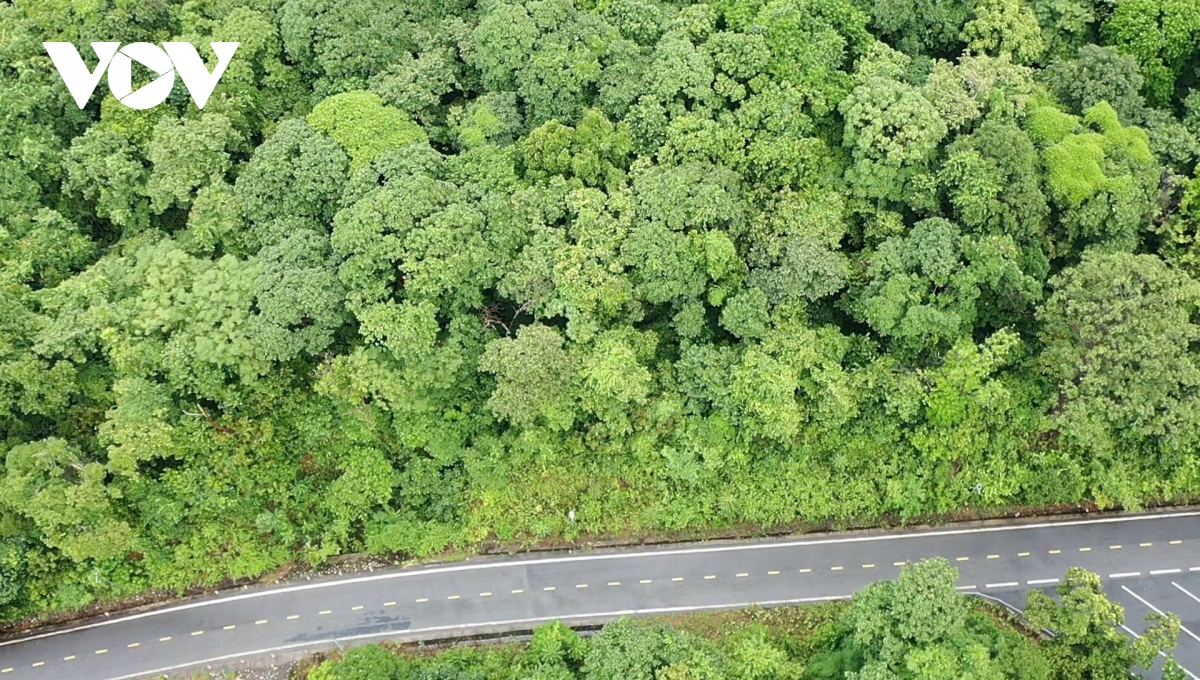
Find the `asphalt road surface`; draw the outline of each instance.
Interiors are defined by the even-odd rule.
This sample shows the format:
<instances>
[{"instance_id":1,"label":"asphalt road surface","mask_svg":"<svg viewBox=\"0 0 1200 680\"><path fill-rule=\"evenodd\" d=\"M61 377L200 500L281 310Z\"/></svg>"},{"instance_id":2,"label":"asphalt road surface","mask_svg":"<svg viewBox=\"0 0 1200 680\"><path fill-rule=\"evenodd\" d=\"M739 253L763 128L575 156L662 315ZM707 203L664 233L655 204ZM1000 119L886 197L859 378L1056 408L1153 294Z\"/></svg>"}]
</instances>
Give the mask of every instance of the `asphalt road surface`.
<instances>
[{"instance_id":1,"label":"asphalt road surface","mask_svg":"<svg viewBox=\"0 0 1200 680\"><path fill-rule=\"evenodd\" d=\"M1176 658L1190 672L1200 673L1200 510L1157 514L962 526L928 530L837 534L786 540L694 544L661 548L530 555L514 559L482 559L446 565L394 570L268 588L241 590L139 613L0 642L0 680L123 680L260 664L274 656L311 652L370 640L438 638L528 628L543 621L587 622L627 616L843 599L872 581L896 577L904 563L940 555L960 569L960 589L1023 606L1025 590L1051 589L1069 566L1081 566L1101 575L1111 597L1126 608L1128 633L1134 636L1144 630L1143 616L1157 610L1178 612L1184 622Z\"/></svg>"}]
</instances>

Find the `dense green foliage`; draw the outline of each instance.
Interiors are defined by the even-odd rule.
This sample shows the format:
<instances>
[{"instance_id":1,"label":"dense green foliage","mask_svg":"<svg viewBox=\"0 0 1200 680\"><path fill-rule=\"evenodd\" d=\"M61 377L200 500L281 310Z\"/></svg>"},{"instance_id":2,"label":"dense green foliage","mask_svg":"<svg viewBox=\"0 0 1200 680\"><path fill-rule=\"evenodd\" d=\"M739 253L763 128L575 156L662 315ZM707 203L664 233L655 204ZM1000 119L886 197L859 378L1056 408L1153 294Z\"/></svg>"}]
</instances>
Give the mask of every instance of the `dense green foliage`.
<instances>
[{"instance_id":1,"label":"dense green foliage","mask_svg":"<svg viewBox=\"0 0 1200 680\"><path fill-rule=\"evenodd\" d=\"M1094 501L1105 507L1200 495L1200 318L1200 178L1200 91L1193 91L1200 34L1199 0L494 0L149 0L19 0L0 10L0 619L139 592L256 575L294 559L314 563L349 550L422 556L483 542L610 534ZM240 41L240 49L202 112L182 90L148 111L127 110L101 87L85 111L75 107L40 41L89 41L145 41Z\"/></svg>"},{"instance_id":2,"label":"dense green foliage","mask_svg":"<svg viewBox=\"0 0 1200 680\"><path fill-rule=\"evenodd\" d=\"M1116 628L1125 621L1121 607L1105 599L1096 574L1073 568L1059 588L1061 605L1039 591L1030 591L1030 622L1056 632L1054 639L1036 640L1013 629L956 589L957 571L942 559L908 566L897 580L876 583L857 593L848 607L839 607L824 618L769 611L732 616L724 624L699 626L696 631L622 620L606 625L601 632L585 640L557 621L537 628L529 645L521 648L451 650L431 657L396 653L375 645L353 648L337 659L321 662L307 672L307 680L856 680L1129 680L1174 646L1181 622L1174 615L1156 616L1143 636L1135 640ZM1183 678L1183 672L1168 656L1163 678Z\"/></svg>"}]
</instances>

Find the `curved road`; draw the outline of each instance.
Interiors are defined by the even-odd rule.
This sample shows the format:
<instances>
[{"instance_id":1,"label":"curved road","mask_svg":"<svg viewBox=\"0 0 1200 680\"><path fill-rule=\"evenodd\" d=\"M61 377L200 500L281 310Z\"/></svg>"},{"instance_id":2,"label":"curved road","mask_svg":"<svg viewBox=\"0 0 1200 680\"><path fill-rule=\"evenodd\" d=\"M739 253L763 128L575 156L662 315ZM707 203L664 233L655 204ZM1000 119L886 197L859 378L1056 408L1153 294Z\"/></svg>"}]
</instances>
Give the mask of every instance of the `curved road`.
<instances>
[{"instance_id":1,"label":"curved road","mask_svg":"<svg viewBox=\"0 0 1200 680\"><path fill-rule=\"evenodd\" d=\"M623 616L841 599L874 580L894 578L906 562L941 555L960 570L960 590L996 596L1020 607L1029 588L1051 589L1068 567L1080 565L1101 575L1111 596L1126 606L1128 633L1136 635L1144 615L1156 609L1176 611L1185 621L1177 657L1187 669L1200 669L1200 510L1143 515L964 525L938 529L824 535L797 539L720 543L475 560L455 564L393 570L270 588L250 589L0 642L0 680L124 680L193 671L207 667L234 668L263 663L277 657L377 639L424 639L528 628L546 620L599 621Z\"/></svg>"}]
</instances>

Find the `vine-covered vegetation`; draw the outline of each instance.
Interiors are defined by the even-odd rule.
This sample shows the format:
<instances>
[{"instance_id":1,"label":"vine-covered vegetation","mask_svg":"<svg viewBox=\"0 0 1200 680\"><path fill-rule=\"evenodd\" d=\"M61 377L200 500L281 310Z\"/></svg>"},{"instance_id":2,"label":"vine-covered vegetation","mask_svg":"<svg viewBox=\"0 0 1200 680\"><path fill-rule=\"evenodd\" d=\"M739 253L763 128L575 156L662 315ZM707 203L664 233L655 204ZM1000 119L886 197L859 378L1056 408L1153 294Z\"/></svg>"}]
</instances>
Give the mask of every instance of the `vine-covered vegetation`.
<instances>
[{"instance_id":1,"label":"vine-covered vegetation","mask_svg":"<svg viewBox=\"0 0 1200 680\"><path fill-rule=\"evenodd\" d=\"M1131 680L1174 647L1180 624L1178 617L1152 615L1144 635L1135 640L1117 629L1125 621L1122 608L1106 599L1098 575L1072 568L1058 589L1062 605L1039 591L1030 591L1027 614L1030 627L1055 627L1057 637L1039 640L955 589L958 574L945 560L937 560L908 566L897 580L876 583L857 593L851 602L817 607L701 615L676 621L674 627L624 619L607 625L592 638L582 638L559 622L537 628L527 646L453 650L430 656L399 652L372 645L354 648L337 658L318 663L301 676L306 680L944 680L954 677L975 680ZM1186 673L1168 656L1161 673L1164 680L1184 680Z\"/></svg>"},{"instance_id":2,"label":"vine-covered vegetation","mask_svg":"<svg viewBox=\"0 0 1200 680\"><path fill-rule=\"evenodd\" d=\"M253 576L295 559L315 563L350 550L421 556L481 542L598 535L1090 501L1109 508L1200 494L1199 245L1200 91L1195 91L1200 0L188 0L22 0L0 6L0 620L142 591ZM101 86L85 110L76 107L40 42L71 41L92 66L91 41L193 41L239 41L240 48L202 111L180 86L165 104L142 112L123 107Z\"/></svg>"}]
</instances>

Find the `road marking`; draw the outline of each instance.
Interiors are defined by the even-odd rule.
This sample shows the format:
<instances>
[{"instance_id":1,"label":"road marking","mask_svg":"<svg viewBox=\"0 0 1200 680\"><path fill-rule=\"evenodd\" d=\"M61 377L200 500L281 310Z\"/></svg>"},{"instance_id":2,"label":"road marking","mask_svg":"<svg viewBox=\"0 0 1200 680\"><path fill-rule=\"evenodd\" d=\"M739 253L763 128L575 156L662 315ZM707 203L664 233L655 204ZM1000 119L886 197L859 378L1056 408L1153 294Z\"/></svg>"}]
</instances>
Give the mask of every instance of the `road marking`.
<instances>
[{"instance_id":1,"label":"road marking","mask_svg":"<svg viewBox=\"0 0 1200 680\"><path fill-rule=\"evenodd\" d=\"M170 641L172 638L169 636L165 636L167 637L162 637L158 639L158 643L159 641L160 643Z\"/></svg>"},{"instance_id":2,"label":"road marking","mask_svg":"<svg viewBox=\"0 0 1200 680\"><path fill-rule=\"evenodd\" d=\"M831 571L838 571L843 570L843 567L841 566L833 566L832 568L831 566Z\"/></svg>"},{"instance_id":3,"label":"road marking","mask_svg":"<svg viewBox=\"0 0 1200 680\"><path fill-rule=\"evenodd\" d=\"M511 594L521 594L525 592L523 589L516 589L511 591Z\"/></svg>"},{"instance_id":4,"label":"road marking","mask_svg":"<svg viewBox=\"0 0 1200 680\"><path fill-rule=\"evenodd\" d=\"M1171 574L1178 574L1182 572L1182 569L1175 568L1177 569L1170 569L1152 570L1148 573L1153 576Z\"/></svg>"},{"instance_id":5,"label":"road marking","mask_svg":"<svg viewBox=\"0 0 1200 680\"><path fill-rule=\"evenodd\" d=\"M1172 585L1179 590L1200 604L1200 599L1194 594L1185 588L1176 583L1172 581Z\"/></svg>"},{"instance_id":6,"label":"road marking","mask_svg":"<svg viewBox=\"0 0 1200 680\"><path fill-rule=\"evenodd\" d=\"M1118 578L1122 578L1137 577L1142 575L1140 571L1135 572L1125 572L1109 574L1109 577L1114 579Z\"/></svg>"},{"instance_id":7,"label":"road marking","mask_svg":"<svg viewBox=\"0 0 1200 680\"><path fill-rule=\"evenodd\" d=\"M995 554L989 554L991 555L987 555L987 559L991 560L992 559L999 559L1001 555Z\"/></svg>"},{"instance_id":8,"label":"road marking","mask_svg":"<svg viewBox=\"0 0 1200 680\"><path fill-rule=\"evenodd\" d=\"M263 619L265 620L258 620L254 621L255 625L263 625L268 623L268 620Z\"/></svg>"},{"instance_id":9,"label":"road marking","mask_svg":"<svg viewBox=\"0 0 1200 680\"><path fill-rule=\"evenodd\" d=\"M1026 557L1030 555L1030 552L1019 552L1018 555L1020 557Z\"/></svg>"},{"instance_id":10,"label":"road marking","mask_svg":"<svg viewBox=\"0 0 1200 680\"><path fill-rule=\"evenodd\" d=\"M203 629L199 631L195 631L191 633L191 636L199 636L204 634L204 633Z\"/></svg>"},{"instance_id":11,"label":"road marking","mask_svg":"<svg viewBox=\"0 0 1200 680\"><path fill-rule=\"evenodd\" d=\"M136 642L127 645L127 648L135 648L140 646L140 643Z\"/></svg>"},{"instance_id":12,"label":"road marking","mask_svg":"<svg viewBox=\"0 0 1200 680\"><path fill-rule=\"evenodd\" d=\"M419 598L414 601L417 603L423 603L428 602L428 598Z\"/></svg>"},{"instance_id":13,"label":"road marking","mask_svg":"<svg viewBox=\"0 0 1200 680\"><path fill-rule=\"evenodd\" d=\"M956 558L956 561L961 562L968 561L970 557L962 556Z\"/></svg>"},{"instance_id":14,"label":"road marking","mask_svg":"<svg viewBox=\"0 0 1200 680\"><path fill-rule=\"evenodd\" d=\"M1118 550L1122 548L1122 546L1120 545L1111 545L1110 548L1110 550Z\"/></svg>"},{"instance_id":15,"label":"road marking","mask_svg":"<svg viewBox=\"0 0 1200 680\"><path fill-rule=\"evenodd\" d=\"M461 596L457 595L449 595L451 596L447 596L447 600L456 600L460 599ZM547 590L553 590L553 587L552 587Z\"/></svg>"},{"instance_id":16,"label":"road marking","mask_svg":"<svg viewBox=\"0 0 1200 680\"><path fill-rule=\"evenodd\" d=\"M588 584L577 584L575 587L578 589L587 588L588 586Z\"/></svg>"},{"instance_id":17,"label":"road marking","mask_svg":"<svg viewBox=\"0 0 1200 680\"><path fill-rule=\"evenodd\" d=\"M965 586L957 586L956 589L961 590L972 590L976 589L976 585L967 585Z\"/></svg>"},{"instance_id":18,"label":"road marking","mask_svg":"<svg viewBox=\"0 0 1200 680\"><path fill-rule=\"evenodd\" d=\"M109 650L105 648L106 649L100 649L95 651L94 654L99 655L106 654Z\"/></svg>"},{"instance_id":19,"label":"road marking","mask_svg":"<svg viewBox=\"0 0 1200 680\"><path fill-rule=\"evenodd\" d=\"M323 610L318 612L318 615L328 615L332 613L332 610Z\"/></svg>"},{"instance_id":20,"label":"road marking","mask_svg":"<svg viewBox=\"0 0 1200 680\"><path fill-rule=\"evenodd\" d=\"M875 565L873 564L865 564L861 566L864 569L871 569L875 567Z\"/></svg>"},{"instance_id":21,"label":"road marking","mask_svg":"<svg viewBox=\"0 0 1200 680\"><path fill-rule=\"evenodd\" d=\"M382 605L386 607L388 607L397 605L395 601L389 601L391 602L386 602Z\"/></svg>"},{"instance_id":22,"label":"road marking","mask_svg":"<svg viewBox=\"0 0 1200 680\"><path fill-rule=\"evenodd\" d=\"M778 571L769 571L766 573L770 576L778 575L781 573Z\"/></svg>"},{"instance_id":23,"label":"road marking","mask_svg":"<svg viewBox=\"0 0 1200 680\"><path fill-rule=\"evenodd\" d=\"M1152 546L1152 543L1146 542L1144 543L1139 543L1140 547L1148 547Z\"/></svg>"},{"instance_id":24,"label":"road marking","mask_svg":"<svg viewBox=\"0 0 1200 680\"><path fill-rule=\"evenodd\" d=\"M557 588L553 586L543 587L543 591L547 591L548 592L557 590L555 589Z\"/></svg>"},{"instance_id":25,"label":"road marking","mask_svg":"<svg viewBox=\"0 0 1200 680\"><path fill-rule=\"evenodd\" d=\"M671 578L672 582L680 582L684 580L682 577L675 577ZM774 572L777 573L779 572Z\"/></svg>"},{"instance_id":26,"label":"road marking","mask_svg":"<svg viewBox=\"0 0 1200 680\"><path fill-rule=\"evenodd\" d=\"M1173 540L1168 543L1171 545L1177 545L1182 543L1182 540Z\"/></svg>"},{"instance_id":27,"label":"road marking","mask_svg":"<svg viewBox=\"0 0 1200 680\"><path fill-rule=\"evenodd\" d=\"M1026 583L1028 585L1035 585L1054 584L1059 582L1059 578L1046 578L1048 579L1043 579L1027 580Z\"/></svg>"},{"instance_id":28,"label":"road marking","mask_svg":"<svg viewBox=\"0 0 1200 680\"><path fill-rule=\"evenodd\" d=\"M358 605L360 606L355 606L351 608L351 611L358 611L364 609L364 605Z\"/></svg>"},{"instance_id":29,"label":"road marking","mask_svg":"<svg viewBox=\"0 0 1200 680\"><path fill-rule=\"evenodd\" d=\"M63 661L70 661L76 659L76 655L71 655L63 658Z\"/></svg>"},{"instance_id":30,"label":"road marking","mask_svg":"<svg viewBox=\"0 0 1200 680\"><path fill-rule=\"evenodd\" d=\"M1005 582L1001 583L992 583L986 584L985 588L993 588L1012 587L1019 586L1019 582Z\"/></svg>"},{"instance_id":31,"label":"road marking","mask_svg":"<svg viewBox=\"0 0 1200 680\"><path fill-rule=\"evenodd\" d=\"M703 578L706 580L712 580L716 579L716 575L707 575Z\"/></svg>"},{"instance_id":32,"label":"road marking","mask_svg":"<svg viewBox=\"0 0 1200 680\"><path fill-rule=\"evenodd\" d=\"M743 609L754 606L776 606L845 600L849 598L849 594L767 601L726 603L711 605L684 606L593 612L581 614L566 614L466 624L450 624L403 631L409 636L423 634L486 627L505 627L531 625L550 621L598 618L614 618L735 609ZM233 653L120 676L106 678L105 680L139 680L146 677L168 674L187 668L248 657L295 650L316 646L335 647L335 641L331 638L293 643L275 647ZM396 630L337 637L337 641L354 641L396 637Z\"/></svg>"},{"instance_id":33,"label":"road marking","mask_svg":"<svg viewBox=\"0 0 1200 680\"><path fill-rule=\"evenodd\" d=\"M228 625L223 627L223 630L231 630L235 629L236 626L234 625Z\"/></svg>"},{"instance_id":34,"label":"road marking","mask_svg":"<svg viewBox=\"0 0 1200 680\"><path fill-rule=\"evenodd\" d=\"M481 597L488 597L492 596L492 592L482 592L478 595Z\"/></svg>"},{"instance_id":35,"label":"road marking","mask_svg":"<svg viewBox=\"0 0 1200 680\"><path fill-rule=\"evenodd\" d=\"M286 620L295 620L300 618L299 615L289 615Z\"/></svg>"},{"instance_id":36,"label":"road marking","mask_svg":"<svg viewBox=\"0 0 1200 680\"><path fill-rule=\"evenodd\" d=\"M800 574L801 573L810 573L811 571L811 569L807 568L803 568L799 569Z\"/></svg>"},{"instance_id":37,"label":"road marking","mask_svg":"<svg viewBox=\"0 0 1200 680\"><path fill-rule=\"evenodd\" d=\"M906 566L907 562L903 561L895 561L897 562L893 562L893 566L901 567Z\"/></svg>"},{"instance_id":38,"label":"road marking","mask_svg":"<svg viewBox=\"0 0 1200 680\"><path fill-rule=\"evenodd\" d=\"M1121 588L1140 602L1161 616L1165 616L1165 613L1154 605L1141 597L1124 585ZM1200 643L1200 636L1198 636L1185 626L1180 623L1180 630L1187 634L1196 641Z\"/></svg>"},{"instance_id":39,"label":"road marking","mask_svg":"<svg viewBox=\"0 0 1200 680\"><path fill-rule=\"evenodd\" d=\"M1090 552L1092 549L1089 547L1081 547L1080 549L1079 547L1079 552Z\"/></svg>"},{"instance_id":40,"label":"road marking","mask_svg":"<svg viewBox=\"0 0 1200 680\"><path fill-rule=\"evenodd\" d=\"M1 647L93 628L227 603L300 592L433 574L591 561L643 559L702 554L782 549L826 545L897 541L950 536L1050 529L1101 524L1112 524L1174 519L1200 516L1200 510L1130 516L1118 516L969 528L790 541L683 548L668 550L524 559L405 570L246 592L230 596L179 605L0 642Z\"/></svg>"},{"instance_id":41,"label":"road marking","mask_svg":"<svg viewBox=\"0 0 1200 680\"><path fill-rule=\"evenodd\" d=\"M613 581L615 582L608 582L607 585L611 587L616 587L621 585L622 584L618 581Z\"/></svg>"},{"instance_id":42,"label":"road marking","mask_svg":"<svg viewBox=\"0 0 1200 680\"><path fill-rule=\"evenodd\" d=\"M1048 551L1048 553L1053 555L1060 554L1062 550L1058 549L1052 549Z\"/></svg>"},{"instance_id":43,"label":"road marking","mask_svg":"<svg viewBox=\"0 0 1200 680\"><path fill-rule=\"evenodd\" d=\"M1191 572L1195 572L1200 571L1200 567L1190 567L1189 570Z\"/></svg>"},{"instance_id":44,"label":"road marking","mask_svg":"<svg viewBox=\"0 0 1200 680\"><path fill-rule=\"evenodd\" d=\"M638 582L641 584L648 584L652 583L652 579L643 579Z\"/></svg>"},{"instance_id":45,"label":"road marking","mask_svg":"<svg viewBox=\"0 0 1200 680\"><path fill-rule=\"evenodd\" d=\"M735 574L735 577L740 578L748 577L749 573L739 573Z\"/></svg>"},{"instance_id":46,"label":"road marking","mask_svg":"<svg viewBox=\"0 0 1200 680\"><path fill-rule=\"evenodd\" d=\"M11 673L14 669L10 667L8 668L0 669L0 673Z\"/></svg>"},{"instance_id":47,"label":"road marking","mask_svg":"<svg viewBox=\"0 0 1200 680\"><path fill-rule=\"evenodd\" d=\"M32 667L36 668L39 667L43 666L45 662L43 662L39 661L32 664Z\"/></svg>"}]
</instances>

